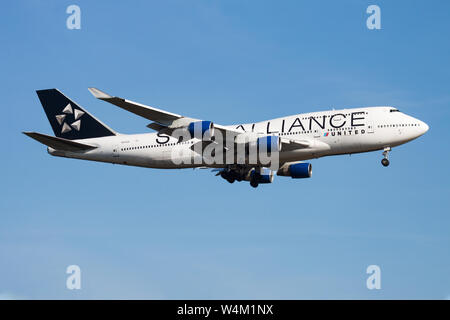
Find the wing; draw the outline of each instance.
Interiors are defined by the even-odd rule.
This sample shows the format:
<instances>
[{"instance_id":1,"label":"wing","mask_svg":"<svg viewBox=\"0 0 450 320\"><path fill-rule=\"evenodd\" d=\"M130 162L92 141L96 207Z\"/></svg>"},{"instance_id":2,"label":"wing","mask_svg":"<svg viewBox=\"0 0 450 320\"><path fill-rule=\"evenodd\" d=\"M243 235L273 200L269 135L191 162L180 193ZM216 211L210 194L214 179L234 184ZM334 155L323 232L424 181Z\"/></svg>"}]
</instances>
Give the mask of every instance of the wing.
<instances>
[{"instance_id":1,"label":"wing","mask_svg":"<svg viewBox=\"0 0 450 320\"><path fill-rule=\"evenodd\" d=\"M92 88L88 88L95 98L108 102L121 108L155 122L148 125L149 128L159 131L165 129L166 133L170 134L170 129L178 128L189 125L191 122L200 121L200 119L197 119L180 115L142 104L118 97L112 96L96 88L90 87ZM228 136L235 136L241 134L243 131L236 130L220 125L214 124L214 128L221 131Z\"/></svg>"},{"instance_id":2,"label":"wing","mask_svg":"<svg viewBox=\"0 0 450 320\"><path fill-rule=\"evenodd\" d=\"M135 102L118 97L114 97L96 88L88 88L95 98L108 102L126 110L135 114L163 125L167 126L173 123L174 121L179 120L185 118L180 115L162 110Z\"/></svg>"},{"instance_id":3,"label":"wing","mask_svg":"<svg viewBox=\"0 0 450 320\"><path fill-rule=\"evenodd\" d=\"M89 90L95 98L108 102L121 108L154 122L149 124L148 127L157 131L171 135L172 131L177 128L188 126L191 122L200 121L202 120L180 115L142 104L118 97L112 96L96 88L91 87ZM282 149L287 151L291 150L307 148L312 148L316 146L317 141L307 139L297 140L281 138L282 145ZM243 134L243 131L214 123L214 129L221 131L222 135L226 139L234 139L239 135Z\"/></svg>"},{"instance_id":4,"label":"wing","mask_svg":"<svg viewBox=\"0 0 450 320\"><path fill-rule=\"evenodd\" d=\"M309 148L313 147L314 143L314 141L307 139L297 140L291 139L281 138L282 148L283 151L289 151L297 149Z\"/></svg>"}]
</instances>

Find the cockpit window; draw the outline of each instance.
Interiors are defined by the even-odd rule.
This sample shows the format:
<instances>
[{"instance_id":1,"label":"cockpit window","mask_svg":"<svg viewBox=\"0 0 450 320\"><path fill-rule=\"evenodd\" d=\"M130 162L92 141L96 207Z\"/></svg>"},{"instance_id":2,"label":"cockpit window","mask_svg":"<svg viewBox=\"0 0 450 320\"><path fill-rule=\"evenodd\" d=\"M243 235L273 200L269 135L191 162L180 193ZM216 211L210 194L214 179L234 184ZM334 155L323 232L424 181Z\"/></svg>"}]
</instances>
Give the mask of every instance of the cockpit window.
<instances>
[{"instance_id":1,"label":"cockpit window","mask_svg":"<svg viewBox=\"0 0 450 320\"><path fill-rule=\"evenodd\" d=\"M390 112L401 112L397 109L390 109Z\"/></svg>"}]
</instances>

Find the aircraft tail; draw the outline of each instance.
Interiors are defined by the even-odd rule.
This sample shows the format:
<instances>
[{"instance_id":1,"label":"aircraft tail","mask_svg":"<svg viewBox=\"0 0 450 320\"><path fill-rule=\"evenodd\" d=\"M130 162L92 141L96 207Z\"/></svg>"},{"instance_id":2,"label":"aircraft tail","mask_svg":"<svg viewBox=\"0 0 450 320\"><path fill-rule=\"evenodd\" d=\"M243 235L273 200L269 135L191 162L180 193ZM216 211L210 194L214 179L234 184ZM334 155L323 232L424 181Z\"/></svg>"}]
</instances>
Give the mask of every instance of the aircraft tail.
<instances>
[{"instance_id":1,"label":"aircraft tail","mask_svg":"<svg viewBox=\"0 0 450 320\"><path fill-rule=\"evenodd\" d=\"M36 91L45 112L56 137L71 140L93 138L116 135L116 132L98 120L76 103L67 97L57 89L45 89Z\"/></svg>"}]
</instances>

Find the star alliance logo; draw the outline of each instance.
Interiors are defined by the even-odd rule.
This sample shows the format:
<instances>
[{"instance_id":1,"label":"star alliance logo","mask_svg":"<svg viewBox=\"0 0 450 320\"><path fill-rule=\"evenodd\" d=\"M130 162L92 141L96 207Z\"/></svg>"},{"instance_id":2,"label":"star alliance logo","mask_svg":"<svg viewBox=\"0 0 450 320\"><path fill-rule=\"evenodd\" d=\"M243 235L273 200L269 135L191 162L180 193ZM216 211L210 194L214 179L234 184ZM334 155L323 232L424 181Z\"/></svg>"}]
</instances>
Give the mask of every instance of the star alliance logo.
<instances>
[{"instance_id":1,"label":"star alliance logo","mask_svg":"<svg viewBox=\"0 0 450 320\"><path fill-rule=\"evenodd\" d=\"M58 123L58 124L62 126L61 133L62 134L68 132L72 130L72 128L76 130L76 131L80 131L81 126L81 122L80 118L85 112L81 111L81 110L73 108L72 107L70 103L67 104L67 105L62 111L63 114L57 115L55 116ZM69 114L73 114L74 118L74 123L73 121L70 125L65 122L66 118Z\"/></svg>"}]
</instances>

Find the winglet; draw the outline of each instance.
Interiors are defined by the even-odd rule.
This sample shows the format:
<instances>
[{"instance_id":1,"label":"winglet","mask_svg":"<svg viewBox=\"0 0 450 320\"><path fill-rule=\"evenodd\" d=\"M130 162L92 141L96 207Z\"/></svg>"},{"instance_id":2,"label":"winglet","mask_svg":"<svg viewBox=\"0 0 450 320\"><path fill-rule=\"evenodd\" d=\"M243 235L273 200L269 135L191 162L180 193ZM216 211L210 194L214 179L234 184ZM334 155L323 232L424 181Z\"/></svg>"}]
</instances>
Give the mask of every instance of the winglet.
<instances>
[{"instance_id":1,"label":"winglet","mask_svg":"<svg viewBox=\"0 0 450 320\"><path fill-rule=\"evenodd\" d=\"M98 89L93 87L89 87L88 89L95 98L103 100L104 99L108 99L113 97L110 95Z\"/></svg>"}]
</instances>

